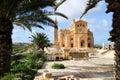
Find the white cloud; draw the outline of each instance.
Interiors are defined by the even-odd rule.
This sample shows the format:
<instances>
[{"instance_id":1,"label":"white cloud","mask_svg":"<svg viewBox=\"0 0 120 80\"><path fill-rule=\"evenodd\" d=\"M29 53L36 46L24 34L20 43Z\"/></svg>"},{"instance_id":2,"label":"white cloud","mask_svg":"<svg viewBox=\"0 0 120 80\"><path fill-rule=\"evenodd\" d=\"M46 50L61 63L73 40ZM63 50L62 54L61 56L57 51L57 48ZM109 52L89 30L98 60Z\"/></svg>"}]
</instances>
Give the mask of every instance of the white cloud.
<instances>
[{"instance_id":1,"label":"white cloud","mask_svg":"<svg viewBox=\"0 0 120 80\"><path fill-rule=\"evenodd\" d=\"M96 20L97 19L93 18L88 20L90 24L92 24L96 23Z\"/></svg>"},{"instance_id":2,"label":"white cloud","mask_svg":"<svg viewBox=\"0 0 120 80\"><path fill-rule=\"evenodd\" d=\"M14 26L13 33L19 33L21 30L19 28L15 27Z\"/></svg>"},{"instance_id":3,"label":"white cloud","mask_svg":"<svg viewBox=\"0 0 120 80\"><path fill-rule=\"evenodd\" d=\"M107 27L108 25L108 21L105 19L103 19L102 22L103 27Z\"/></svg>"},{"instance_id":4,"label":"white cloud","mask_svg":"<svg viewBox=\"0 0 120 80\"><path fill-rule=\"evenodd\" d=\"M104 4L105 6L104 1L102 1L98 3L97 6L89 11L89 14L94 14L95 12L95 14L100 12L101 10L102 12L102 8Z\"/></svg>"},{"instance_id":5,"label":"white cloud","mask_svg":"<svg viewBox=\"0 0 120 80\"><path fill-rule=\"evenodd\" d=\"M19 31L18 29L14 29L13 32L14 33L20 32Z\"/></svg>"},{"instance_id":6,"label":"white cloud","mask_svg":"<svg viewBox=\"0 0 120 80\"><path fill-rule=\"evenodd\" d=\"M81 0L73 0L75 1L71 0L68 0L60 6L57 11L60 12L61 12L68 16L70 18L68 19L73 19L77 17L79 18L81 13L82 13L85 8L85 7L87 0L79 1ZM63 18L58 18L61 19L63 20L59 20L62 21L64 20L63 19Z\"/></svg>"},{"instance_id":7,"label":"white cloud","mask_svg":"<svg viewBox=\"0 0 120 80\"><path fill-rule=\"evenodd\" d=\"M86 6L88 0L73 0L75 1L71 0L66 0L66 2L61 5L58 9L58 10L56 11L61 12L67 16L68 16L68 17L70 20L75 19L79 19L79 18L83 12L85 10ZM89 14L92 14L100 12L102 9L103 3L105 2L101 1L95 8L89 11ZM58 17L58 20L61 22L65 21L65 19L60 17Z\"/></svg>"},{"instance_id":8,"label":"white cloud","mask_svg":"<svg viewBox=\"0 0 120 80\"><path fill-rule=\"evenodd\" d=\"M88 18L84 17L83 20L88 22L88 24L95 24L97 20L95 19L97 18Z\"/></svg>"}]
</instances>

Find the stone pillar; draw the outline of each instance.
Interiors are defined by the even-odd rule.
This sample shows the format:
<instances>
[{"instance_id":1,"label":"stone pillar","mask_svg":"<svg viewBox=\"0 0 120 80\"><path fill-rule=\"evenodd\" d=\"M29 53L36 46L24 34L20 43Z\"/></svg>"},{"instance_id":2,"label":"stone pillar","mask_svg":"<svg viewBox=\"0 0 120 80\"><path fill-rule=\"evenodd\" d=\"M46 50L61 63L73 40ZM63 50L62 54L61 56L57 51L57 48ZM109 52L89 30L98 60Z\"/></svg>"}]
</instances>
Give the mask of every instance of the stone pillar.
<instances>
[{"instance_id":1,"label":"stone pillar","mask_svg":"<svg viewBox=\"0 0 120 80\"><path fill-rule=\"evenodd\" d=\"M78 39L78 48L80 48L81 47L80 36Z\"/></svg>"},{"instance_id":2,"label":"stone pillar","mask_svg":"<svg viewBox=\"0 0 120 80\"><path fill-rule=\"evenodd\" d=\"M60 30L60 41L59 46L62 47L62 37L63 39L62 34L62 30Z\"/></svg>"},{"instance_id":3,"label":"stone pillar","mask_svg":"<svg viewBox=\"0 0 120 80\"><path fill-rule=\"evenodd\" d=\"M65 47L69 48L70 46L70 36L67 34L65 37Z\"/></svg>"},{"instance_id":4,"label":"stone pillar","mask_svg":"<svg viewBox=\"0 0 120 80\"><path fill-rule=\"evenodd\" d=\"M85 48L88 48L88 43L86 39L85 44Z\"/></svg>"},{"instance_id":5,"label":"stone pillar","mask_svg":"<svg viewBox=\"0 0 120 80\"><path fill-rule=\"evenodd\" d=\"M74 35L74 46L72 47L76 48L77 46L76 47L77 38L76 40L77 35L75 33Z\"/></svg>"},{"instance_id":6,"label":"stone pillar","mask_svg":"<svg viewBox=\"0 0 120 80\"><path fill-rule=\"evenodd\" d=\"M87 33L83 36L85 36L85 48L88 48L88 37Z\"/></svg>"}]
</instances>

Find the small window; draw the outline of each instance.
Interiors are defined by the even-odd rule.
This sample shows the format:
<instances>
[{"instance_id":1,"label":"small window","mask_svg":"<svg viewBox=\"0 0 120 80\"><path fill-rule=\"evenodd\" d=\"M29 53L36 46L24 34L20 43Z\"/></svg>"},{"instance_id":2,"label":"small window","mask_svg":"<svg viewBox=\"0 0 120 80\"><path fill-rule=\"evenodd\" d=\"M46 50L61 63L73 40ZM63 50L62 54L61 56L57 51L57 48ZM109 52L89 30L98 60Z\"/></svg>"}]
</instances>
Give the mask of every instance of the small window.
<instances>
[{"instance_id":1,"label":"small window","mask_svg":"<svg viewBox=\"0 0 120 80\"><path fill-rule=\"evenodd\" d=\"M83 26L84 28L84 23Z\"/></svg>"}]
</instances>

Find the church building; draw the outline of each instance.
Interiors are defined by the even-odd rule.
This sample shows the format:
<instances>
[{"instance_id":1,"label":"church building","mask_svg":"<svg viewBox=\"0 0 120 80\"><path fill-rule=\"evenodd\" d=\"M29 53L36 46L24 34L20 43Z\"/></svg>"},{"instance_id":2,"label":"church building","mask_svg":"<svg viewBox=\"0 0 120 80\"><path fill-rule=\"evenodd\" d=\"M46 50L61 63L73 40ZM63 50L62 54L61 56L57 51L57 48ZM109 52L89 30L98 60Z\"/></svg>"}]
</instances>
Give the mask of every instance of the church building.
<instances>
[{"instance_id":1,"label":"church building","mask_svg":"<svg viewBox=\"0 0 120 80\"><path fill-rule=\"evenodd\" d=\"M94 39L93 34L88 28L87 22L82 20L78 20L78 21L73 20L69 27L69 29L63 29L65 30L61 29L60 31L60 35L59 37L58 34L58 27L57 20L55 20L55 24L54 28L55 26L54 31L54 45L56 46L68 48L93 48L94 46ZM58 36L60 39L59 41Z\"/></svg>"}]
</instances>

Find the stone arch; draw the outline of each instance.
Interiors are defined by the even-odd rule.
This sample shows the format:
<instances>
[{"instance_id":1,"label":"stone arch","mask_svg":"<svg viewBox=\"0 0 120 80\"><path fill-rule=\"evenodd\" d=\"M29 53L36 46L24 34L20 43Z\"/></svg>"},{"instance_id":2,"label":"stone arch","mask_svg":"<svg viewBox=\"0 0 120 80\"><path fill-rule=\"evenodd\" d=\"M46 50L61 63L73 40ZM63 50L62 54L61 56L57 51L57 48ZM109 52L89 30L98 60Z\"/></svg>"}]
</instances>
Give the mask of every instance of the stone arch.
<instances>
[{"instance_id":1,"label":"stone arch","mask_svg":"<svg viewBox=\"0 0 120 80\"><path fill-rule=\"evenodd\" d=\"M80 43L81 47L85 47L85 41L83 40L82 39Z\"/></svg>"},{"instance_id":2,"label":"stone arch","mask_svg":"<svg viewBox=\"0 0 120 80\"><path fill-rule=\"evenodd\" d=\"M90 41L92 41L91 37L88 37L88 48L91 48L92 46L92 42Z\"/></svg>"},{"instance_id":3,"label":"stone arch","mask_svg":"<svg viewBox=\"0 0 120 80\"><path fill-rule=\"evenodd\" d=\"M62 46L63 47L65 47L64 43Z\"/></svg>"},{"instance_id":4,"label":"stone arch","mask_svg":"<svg viewBox=\"0 0 120 80\"><path fill-rule=\"evenodd\" d=\"M88 48L92 47L91 46L91 43L88 43Z\"/></svg>"},{"instance_id":5,"label":"stone arch","mask_svg":"<svg viewBox=\"0 0 120 80\"><path fill-rule=\"evenodd\" d=\"M72 49L74 44L72 43L71 43L71 47Z\"/></svg>"}]
</instances>

